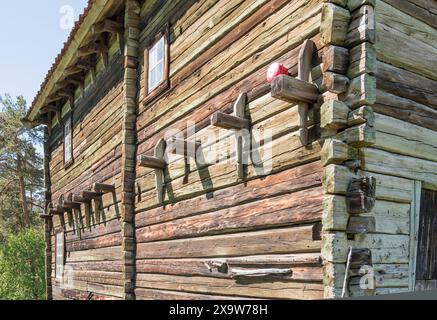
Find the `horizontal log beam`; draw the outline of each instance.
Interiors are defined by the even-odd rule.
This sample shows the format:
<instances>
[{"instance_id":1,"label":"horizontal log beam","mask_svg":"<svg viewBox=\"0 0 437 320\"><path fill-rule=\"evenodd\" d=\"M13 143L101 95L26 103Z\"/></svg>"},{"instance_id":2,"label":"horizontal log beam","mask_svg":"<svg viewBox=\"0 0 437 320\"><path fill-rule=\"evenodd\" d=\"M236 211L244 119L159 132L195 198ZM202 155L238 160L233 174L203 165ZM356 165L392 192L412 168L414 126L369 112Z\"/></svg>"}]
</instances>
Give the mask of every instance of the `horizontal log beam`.
<instances>
[{"instance_id":1,"label":"horizontal log beam","mask_svg":"<svg viewBox=\"0 0 437 320\"><path fill-rule=\"evenodd\" d=\"M154 157L146 156L147 155L143 155L140 157L140 161L139 165L142 167L145 167L154 169L158 169L162 170L166 167L166 163L165 160Z\"/></svg>"},{"instance_id":2,"label":"horizontal log beam","mask_svg":"<svg viewBox=\"0 0 437 320\"><path fill-rule=\"evenodd\" d=\"M104 184L100 183L94 183L92 189L95 191L105 193L111 193L115 192L115 185Z\"/></svg>"},{"instance_id":3,"label":"horizontal log beam","mask_svg":"<svg viewBox=\"0 0 437 320\"><path fill-rule=\"evenodd\" d=\"M77 210L81 209L81 203L70 201L64 201L63 206L68 208L75 209L79 209Z\"/></svg>"},{"instance_id":4,"label":"horizontal log beam","mask_svg":"<svg viewBox=\"0 0 437 320\"><path fill-rule=\"evenodd\" d=\"M84 203L86 204L91 202L91 200L86 198L84 198L78 195L73 195L72 200L73 202Z\"/></svg>"},{"instance_id":5,"label":"horizontal log beam","mask_svg":"<svg viewBox=\"0 0 437 320\"><path fill-rule=\"evenodd\" d=\"M250 121L246 119L238 117L234 115L231 115L220 112L217 112L212 115L210 119L211 125L226 129L237 129L249 128L250 124Z\"/></svg>"},{"instance_id":6,"label":"horizontal log beam","mask_svg":"<svg viewBox=\"0 0 437 320\"><path fill-rule=\"evenodd\" d=\"M87 191L83 191L81 197L84 199L90 200L97 199L101 199L103 195L103 194L99 192Z\"/></svg>"},{"instance_id":7,"label":"horizontal log beam","mask_svg":"<svg viewBox=\"0 0 437 320\"><path fill-rule=\"evenodd\" d=\"M319 95L319 90L314 84L285 75L281 75L274 79L271 85L271 91L272 97L288 102L293 103L300 103L302 102L311 104L317 102Z\"/></svg>"}]
</instances>

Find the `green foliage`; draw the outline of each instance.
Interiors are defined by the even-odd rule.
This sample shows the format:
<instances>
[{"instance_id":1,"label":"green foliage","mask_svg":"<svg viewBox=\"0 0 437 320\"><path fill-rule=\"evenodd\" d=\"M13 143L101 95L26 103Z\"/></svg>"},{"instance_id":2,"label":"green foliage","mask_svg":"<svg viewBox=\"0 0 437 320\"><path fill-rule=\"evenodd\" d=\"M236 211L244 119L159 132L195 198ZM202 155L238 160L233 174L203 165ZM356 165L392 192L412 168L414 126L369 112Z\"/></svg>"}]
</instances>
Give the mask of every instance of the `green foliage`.
<instances>
[{"instance_id":1,"label":"green foliage","mask_svg":"<svg viewBox=\"0 0 437 320\"><path fill-rule=\"evenodd\" d=\"M37 213L43 211L43 181L42 158L40 154L37 150L37 146L42 143L41 129L28 129L23 126L21 119L25 116L27 111L26 102L22 96L18 97L14 100L10 95L0 96L0 244L11 233L17 233L28 227L40 224Z\"/></svg>"},{"instance_id":2,"label":"green foliage","mask_svg":"<svg viewBox=\"0 0 437 320\"><path fill-rule=\"evenodd\" d=\"M41 300L45 298L45 280L44 271L45 267L44 252L45 247L43 233L40 229L35 228L31 228L21 232L16 235L9 235L6 240L5 244L0 248L0 299L7 300Z\"/></svg>"}]
</instances>

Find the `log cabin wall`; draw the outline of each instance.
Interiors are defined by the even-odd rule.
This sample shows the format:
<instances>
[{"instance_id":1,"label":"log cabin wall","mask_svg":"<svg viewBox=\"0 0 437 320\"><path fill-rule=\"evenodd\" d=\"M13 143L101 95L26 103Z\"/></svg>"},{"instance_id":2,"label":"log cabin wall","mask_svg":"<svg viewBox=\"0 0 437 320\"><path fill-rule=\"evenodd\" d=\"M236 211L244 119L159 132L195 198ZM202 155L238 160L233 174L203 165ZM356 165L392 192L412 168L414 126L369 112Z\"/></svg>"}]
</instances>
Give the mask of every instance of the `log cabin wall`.
<instances>
[{"instance_id":1,"label":"log cabin wall","mask_svg":"<svg viewBox=\"0 0 437 320\"><path fill-rule=\"evenodd\" d=\"M117 192L105 194L101 202L93 201L90 211L90 221L87 221L85 206L71 214L53 217L52 248L52 287L53 299L122 299L124 294L122 275L123 270L121 228L120 224L121 212L121 176L123 91L123 58L114 42L109 66L98 73L94 82L90 81L82 94L77 94L73 109L73 165L64 167L63 152L63 126L55 125L50 136L50 165L52 202L55 206L59 199L70 193L80 194L83 190L90 190L93 183L114 184ZM56 233L65 231L65 269L64 281L60 282L56 276ZM62 219L65 224L65 229L62 225Z\"/></svg>"},{"instance_id":2,"label":"log cabin wall","mask_svg":"<svg viewBox=\"0 0 437 320\"><path fill-rule=\"evenodd\" d=\"M140 63L140 90L137 123L137 156L153 156L155 147L162 138L170 138L170 130L178 129L190 141L201 141L201 157L208 160L215 150L218 160L206 164L190 160L187 166L183 156L169 155L165 176L163 204L158 203L154 170L136 165L136 282L136 299L280 298L289 299L314 299L323 297L320 226L322 207L319 118L318 105L311 109L310 145L303 146L299 137L299 119L297 106L272 98L265 77L268 66L275 61L281 62L296 76L298 56L303 40L312 39L318 48L313 60L312 80L321 85L321 58L325 49L320 42L321 0L274 1L260 0L209 0L205 1L145 1L141 12L142 30L140 36L140 54L166 23L170 24L170 86L164 93L152 100L145 100L144 66ZM252 155L266 155L264 161L247 164L245 179L239 178L235 157L235 143L232 131L220 130L210 125L210 116L217 111L230 113L240 93L247 93L246 116L251 122L254 149ZM278 273L254 279L243 274L261 271ZM272 132L272 140L263 138L266 131ZM187 122L194 124L195 130L187 127ZM271 161L267 160L271 149Z\"/></svg>"},{"instance_id":3,"label":"log cabin wall","mask_svg":"<svg viewBox=\"0 0 437 320\"><path fill-rule=\"evenodd\" d=\"M321 155L325 165L323 184L325 192L323 222L323 254L325 266L325 297L340 297L343 293L348 257L349 247L369 249L372 257L364 264L371 264L375 286L366 290L360 287L360 275L348 272L350 278L346 287L347 294L354 296L404 292L414 289L417 219L421 188L436 190L437 186L437 68L437 26L436 3L432 1L413 0L401 1L391 0L361 1L349 0L345 6L351 16L347 32L341 45L349 50L350 64L347 72L350 82L346 95L338 97L337 117L329 117L329 112L322 113L322 126L339 129L329 140ZM362 177L374 177L376 182L375 203L359 213L352 213L348 203L353 197L351 193L351 180ZM358 141L351 141L351 137L359 135Z\"/></svg>"}]
</instances>

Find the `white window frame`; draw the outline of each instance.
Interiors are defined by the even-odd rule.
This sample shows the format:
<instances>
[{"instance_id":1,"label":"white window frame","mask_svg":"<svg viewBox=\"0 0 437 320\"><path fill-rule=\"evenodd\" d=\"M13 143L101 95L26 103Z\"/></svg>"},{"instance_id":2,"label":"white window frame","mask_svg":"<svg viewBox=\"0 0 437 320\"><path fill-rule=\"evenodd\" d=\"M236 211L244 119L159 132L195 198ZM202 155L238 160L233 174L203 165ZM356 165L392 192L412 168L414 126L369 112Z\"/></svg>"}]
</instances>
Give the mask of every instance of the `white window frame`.
<instances>
[{"instance_id":1,"label":"white window frame","mask_svg":"<svg viewBox=\"0 0 437 320\"><path fill-rule=\"evenodd\" d=\"M161 84L162 84L165 79L165 55L166 43L165 34L159 38L159 39L152 47L149 51L148 60L148 91L150 92L157 88ZM159 47L161 47L161 56L158 55L159 51ZM159 74L158 69L159 65L161 65L161 71ZM154 82L151 81L153 74L154 76Z\"/></svg>"},{"instance_id":2,"label":"white window frame","mask_svg":"<svg viewBox=\"0 0 437 320\"><path fill-rule=\"evenodd\" d=\"M55 272L56 278L60 280L63 278L64 264L64 233L60 232L56 234L56 239L55 260Z\"/></svg>"}]
</instances>

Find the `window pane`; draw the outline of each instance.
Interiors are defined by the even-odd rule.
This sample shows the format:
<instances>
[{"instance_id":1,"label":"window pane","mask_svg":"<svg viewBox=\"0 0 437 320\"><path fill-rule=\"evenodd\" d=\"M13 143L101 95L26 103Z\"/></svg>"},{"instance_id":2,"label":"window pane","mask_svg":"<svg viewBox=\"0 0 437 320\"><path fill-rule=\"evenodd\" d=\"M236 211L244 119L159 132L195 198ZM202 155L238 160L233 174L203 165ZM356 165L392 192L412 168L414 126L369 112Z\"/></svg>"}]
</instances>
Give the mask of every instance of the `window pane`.
<instances>
[{"instance_id":1,"label":"window pane","mask_svg":"<svg viewBox=\"0 0 437 320\"><path fill-rule=\"evenodd\" d=\"M156 70L156 82L158 83L162 81L163 79L163 61L162 61L157 65Z\"/></svg>"},{"instance_id":2,"label":"window pane","mask_svg":"<svg viewBox=\"0 0 437 320\"><path fill-rule=\"evenodd\" d=\"M148 86L149 92L156 88L164 78L164 48L165 44L164 37L163 37L149 50L148 81Z\"/></svg>"}]
</instances>

